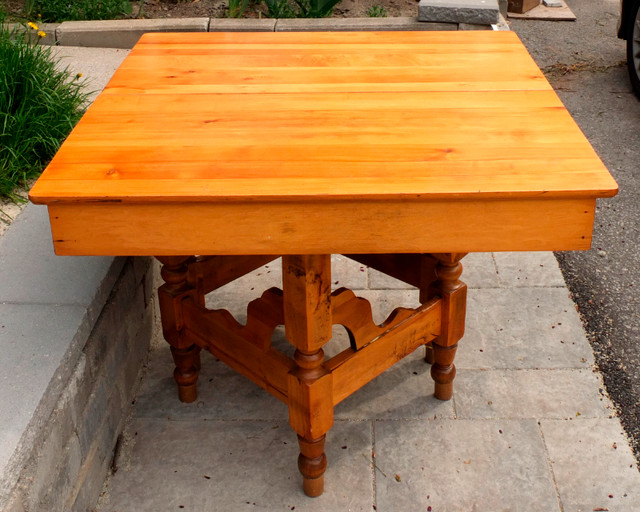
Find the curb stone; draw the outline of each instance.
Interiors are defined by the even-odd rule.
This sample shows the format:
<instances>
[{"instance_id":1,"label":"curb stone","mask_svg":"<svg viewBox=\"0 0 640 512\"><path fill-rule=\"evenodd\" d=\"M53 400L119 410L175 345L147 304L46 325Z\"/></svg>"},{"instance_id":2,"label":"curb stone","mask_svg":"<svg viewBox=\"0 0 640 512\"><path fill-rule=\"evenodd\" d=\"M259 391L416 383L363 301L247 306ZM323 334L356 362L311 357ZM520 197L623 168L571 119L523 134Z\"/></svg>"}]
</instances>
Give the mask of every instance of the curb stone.
<instances>
[{"instance_id":1,"label":"curb stone","mask_svg":"<svg viewBox=\"0 0 640 512\"><path fill-rule=\"evenodd\" d=\"M466 15L457 21L425 21L415 17L363 18L276 19L265 18L261 19L199 18L109 20L87 21L69 21L58 24L41 24L40 28L48 34L42 39L42 44L51 45L104 48L131 49L143 34L149 32L256 32L329 31L403 31L510 30L506 21L499 13L495 22L484 22L488 18L475 19ZM498 0L486 0L494 3ZM21 25L9 24L13 27ZM448 19L455 19L455 15Z\"/></svg>"}]
</instances>

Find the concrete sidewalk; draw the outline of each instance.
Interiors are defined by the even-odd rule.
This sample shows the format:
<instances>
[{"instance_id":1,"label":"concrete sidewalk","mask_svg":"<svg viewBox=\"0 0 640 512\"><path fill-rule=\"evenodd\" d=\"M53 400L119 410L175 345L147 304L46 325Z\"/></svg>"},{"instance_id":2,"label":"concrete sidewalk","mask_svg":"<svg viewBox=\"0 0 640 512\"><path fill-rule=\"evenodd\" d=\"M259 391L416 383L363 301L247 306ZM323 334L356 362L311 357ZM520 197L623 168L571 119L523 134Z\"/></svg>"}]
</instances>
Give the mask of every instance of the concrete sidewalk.
<instances>
[{"instance_id":1,"label":"concrete sidewalk","mask_svg":"<svg viewBox=\"0 0 640 512\"><path fill-rule=\"evenodd\" d=\"M167 345L157 340L117 461L118 470L107 483L99 511L246 510L300 510L457 511L640 511L640 474L619 422L603 387L579 318L552 253L475 254L465 258L463 279L470 286L467 331L455 358L458 370L453 401L435 401L429 370L418 351L340 404L327 441L328 465L325 494L316 500L304 497L297 468L297 441L287 422L285 405L204 353L198 399L194 404L179 403L172 377L173 367ZM416 291L340 256L335 258L333 280L372 301L379 321L394 307L416 303ZM83 48L53 48L73 71L87 75L90 89L100 89L127 51ZM228 307L241 319L244 305L268 287L279 284L280 270L276 262L210 296L211 307ZM332 351L344 342L344 332L337 331Z\"/></svg>"}]
</instances>

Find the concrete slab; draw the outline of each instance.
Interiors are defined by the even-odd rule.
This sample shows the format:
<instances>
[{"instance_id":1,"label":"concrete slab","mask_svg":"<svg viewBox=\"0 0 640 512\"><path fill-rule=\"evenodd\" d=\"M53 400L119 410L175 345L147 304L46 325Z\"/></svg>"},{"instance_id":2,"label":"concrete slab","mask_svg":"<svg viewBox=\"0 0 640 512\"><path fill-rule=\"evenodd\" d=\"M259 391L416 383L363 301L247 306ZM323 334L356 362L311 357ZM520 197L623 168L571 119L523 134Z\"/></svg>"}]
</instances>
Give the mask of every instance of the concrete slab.
<instances>
[{"instance_id":1,"label":"concrete slab","mask_svg":"<svg viewBox=\"0 0 640 512\"><path fill-rule=\"evenodd\" d=\"M565 282L556 260L552 252L507 252L494 254L499 280L501 286L518 287L565 287Z\"/></svg>"},{"instance_id":2,"label":"concrete slab","mask_svg":"<svg viewBox=\"0 0 640 512\"><path fill-rule=\"evenodd\" d=\"M608 417L614 414L614 408L609 399L599 391L605 389L600 375L590 370L519 370L515 371L501 370L486 371L470 370L458 371L456 378L455 397L456 414L459 419L497 419L540 418Z\"/></svg>"},{"instance_id":3,"label":"concrete slab","mask_svg":"<svg viewBox=\"0 0 640 512\"><path fill-rule=\"evenodd\" d=\"M417 289L409 290L358 290L357 295L368 300L371 303L373 320L378 325L384 322L391 313L398 307L415 308L420 305Z\"/></svg>"},{"instance_id":4,"label":"concrete slab","mask_svg":"<svg viewBox=\"0 0 640 512\"><path fill-rule=\"evenodd\" d=\"M72 74L82 73L82 78L86 91L90 93L90 101L92 101L107 84L114 72L128 54L128 50L121 49L101 48L89 48L66 46L57 46L51 48L52 55L58 60L58 67L65 68Z\"/></svg>"},{"instance_id":5,"label":"concrete slab","mask_svg":"<svg viewBox=\"0 0 640 512\"><path fill-rule=\"evenodd\" d=\"M565 288L511 288L507 289L492 289L470 290L468 295L467 324L465 335L461 341L456 357L457 368L486 369L588 368L594 363L592 351L585 337L581 322Z\"/></svg>"},{"instance_id":6,"label":"concrete slab","mask_svg":"<svg viewBox=\"0 0 640 512\"><path fill-rule=\"evenodd\" d=\"M414 290L414 287L404 282L387 275L372 268L367 267L368 283L369 290Z\"/></svg>"},{"instance_id":7,"label":"concrete slab","mask_svg":"<svg viewBox=\"0 0 640 512\"><path fill-rule=\"evenodd\" d=\"M0 239L0 302L11 303L54 304L68 304L89 306L94 299L97 290L111 289L118 274L110 276L110 286L100 284L105 278L114 260L112 257L69 257L61 258L55 255L48 220L47 207L29 204ZM38 258L25 258L25 254L38 254Z\"/></svg>"},{"instance_id":8,"label":"concrete slab","mask_svg":"<svg viewBox=\"0 0 640 512\"><path fill-rule=\"evenodd\" d=\"M468 288L497 288L499 285L497 271L493 253L472 253L464 257L462 261L463 269L463 273L461 279L466 283Z\"/></svg>"},{"instance_id":9,"label":"concrete slab","mask_svg":"<svg viewBox=\"0 0 640 512\"><path fill-rule=\"evenodd\" d=\"M56 30L60 23L37 23L38 30L37 31L25 25L17 23L9 23L5 25L9 31L25 32L29 34L32 41L37 41L42 45L56 45ZM44 38L37 34L41 31L45 33Z\"/></svg>"},{"instance_id":10,"label":"concrete slab","mask_svg":"<svg viewBox=\"0 0 640 512\"><path fill-rule=\"evenodd\" d=\"M71 21L63 22L56 30L56 38L59 45L68 46L116 48L131 49L145 32L207 32L209 25L209 18L177 18L175 19L140 19L118 20L84 21Z\"/></svg>"},{"instance_id":11,"label":"concrete slab","mask_svg":"<svg viewBox=\"0 0 640 512\"><path fill-rule=\"evenodd\" d=\"M498 22L500 14L498 0L420 0L418 11L418 17L420 21L477 24L481 24L490 25Z\"/></svg>"},{"instance_id":12,"label":"concrete slab","mask_svg":"<svg viewBox=\"0 0 640 512\"><path fill-rule=\"evenodd\" d=\"M332 473L325 476L326 484L337 491L310 500L302 493L297 466L298 444L295 435L286 422L264 421L240 422L208 421L171 421L136 419L128 430L128 441L123 448L119 471L112 477L107 495L101 500L98 510L106 511L123 510L227 510L231 511L264 510L326 511L330 510L370 512L373 508L372 469L372 425L368 422L351 422L337 421L327 436L327 455Z\"/></svg>"},{"instance_id":13,"label":"concrete slab","mask_svg":"<svg viewBox=\"0 0 640 512\"><path fill-rule=\"evenodd\" d=\"M369 287L367 268L355 261L341 255L332 255L332 289L344 287L354 290L364 289Z\"/></svg>"},{"instance_id":14,"label":"concrete slab","mask_svg":"<svg viewBox=\"0 0 640 512\"><path fill-rule=\"evenodd\" d=\"M424 362L424 349L420 348L412 354L389 369L335 407L335 418L355 420L380 419L414 419L455 418L454 401L439 401L433 395L434 384L430 374L430 366Z\"/></svg>"},{"instance_id":15,"label":"concrete slab","mask_svg":"<svg viewBox=\"0 0 640 512\"><path fill-rule=\"evenodd\" d=\"M497 288L499 284L496 267L492 253L474 253L465 256L462 262L464 269L462 279L469 288ZM371 289L415 289L407 284L374 269L368 269L368 287Z\"/></svg>"},{"instance_id":16,"label":"concrete slab","mask_svg":"<svg viewBox=\"0 0 640 512\"><path fill-rule=\"evenodd\" d=\"M640 510L640 474L624 433L618 419L585 419L571 421L553 420L541 420L540 426L548 452L564 512L578 512L600 510L606 511L629 512Z\"/></svg>"},{"instance_id":17,"label":"concrete slab","mask_svg":"<svg viewBox=\"0 0 640 512\"><path fill-rule=\"evenodd\" d=\"M330 18L308 19L278 19L276 25L275 30L280 32L297 31L411 31L458 30L457 23L423 23L430 20L421 20L411 17L390 17L388 18ZM436 22L441 20L431 20Z\"/></svg>"},{"instance_id":18,"label":"concrete slab","mask_svg":"<svg viewBox=\"0 0 640 512\"><path fill-rule=\"evenodd\" d=\"M375 423L375 483L378 511L425 511L430 509L439 512L480 511L530 511L534 500L536 510L548 512L560 511L553 480L549 470L544 444L535 420L490 420L484 421L450 420L410 421L380 421Z\"/></svg>"},{"instance_id":19,"label":"concrete slab","mask_svg":"<svg viewBox=\"0 0 640 512\"><path fill-rule=\"evenodd\" d=\"M150 355L149 369L136 400L134 411L135 417L186 421L187 420L288 420L288 410L284 404L258 386L213 357L210 353L202 353L202 367L198 385L198 401L189 404L180 402L177 395L177 390L173 375L174 366L168 343L153 349Z\"/></svg>"}]
</instances>

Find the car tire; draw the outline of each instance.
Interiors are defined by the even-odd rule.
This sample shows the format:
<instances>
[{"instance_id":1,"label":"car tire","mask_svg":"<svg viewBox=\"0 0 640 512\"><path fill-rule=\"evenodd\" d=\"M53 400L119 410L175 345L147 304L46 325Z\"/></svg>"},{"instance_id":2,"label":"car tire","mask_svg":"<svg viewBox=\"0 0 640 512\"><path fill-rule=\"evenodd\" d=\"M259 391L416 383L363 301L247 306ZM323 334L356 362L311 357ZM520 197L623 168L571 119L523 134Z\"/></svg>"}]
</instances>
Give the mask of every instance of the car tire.
<instances>
[{"instance_id":1,"label":"car tire","mask_svg":"<svg viewBox=\"0 0 640 512\"><path fill-rule=\"evenodd\" d=\"M629 25L627 33L627 64L632 87L636 95L640 98L640 0L632 8L629 19Z\"/></svg>"}]
</instances>

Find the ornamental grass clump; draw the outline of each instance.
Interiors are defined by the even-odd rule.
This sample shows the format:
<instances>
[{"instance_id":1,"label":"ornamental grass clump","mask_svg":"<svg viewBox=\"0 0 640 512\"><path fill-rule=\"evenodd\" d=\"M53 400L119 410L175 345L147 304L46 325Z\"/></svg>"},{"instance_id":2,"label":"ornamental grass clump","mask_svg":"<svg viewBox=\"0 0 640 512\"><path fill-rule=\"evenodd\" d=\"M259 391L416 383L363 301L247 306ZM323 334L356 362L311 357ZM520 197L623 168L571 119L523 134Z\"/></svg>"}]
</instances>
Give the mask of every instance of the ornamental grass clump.
<instances>
[{"instance_id":1,"label":"ornamental grass clump","mask_svg":"<svg viewBox=\"0 0 640 512\"><path fill-rule=\"evenodd\" d=\"M66 70L57 69L49 47L39 45L39 39L45 36L36 24L30 23L28 27L9 29L3 22L3 17L0 12L0 195L15 199L17 189L25 187L28 180L39 175L82 115L88 95L83 92L79 74L73 76Z\"/></svg>"}]
</instances>

